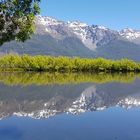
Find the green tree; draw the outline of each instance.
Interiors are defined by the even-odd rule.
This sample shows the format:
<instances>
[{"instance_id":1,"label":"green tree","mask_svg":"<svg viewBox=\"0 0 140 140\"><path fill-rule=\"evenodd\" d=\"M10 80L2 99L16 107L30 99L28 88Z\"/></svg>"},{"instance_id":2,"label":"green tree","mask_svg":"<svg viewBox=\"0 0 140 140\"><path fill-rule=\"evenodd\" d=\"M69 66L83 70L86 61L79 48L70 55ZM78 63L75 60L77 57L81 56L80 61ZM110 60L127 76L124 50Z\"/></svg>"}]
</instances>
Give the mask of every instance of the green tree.
<instances>
[{"instance_id":1,"label":"green tree","mask_svg":"<svg viewBox=\"0 0 140 140\"><path fill-rule=\"evenodd\" d=\"M39 4L40 0L0 0L0 46L6 42L13 40L23 41L23 42L31 37L31 35L35 30L35 26L34 19L35 21L35 16L40 13L40 11Z\"/></svg>"}]
</instances>

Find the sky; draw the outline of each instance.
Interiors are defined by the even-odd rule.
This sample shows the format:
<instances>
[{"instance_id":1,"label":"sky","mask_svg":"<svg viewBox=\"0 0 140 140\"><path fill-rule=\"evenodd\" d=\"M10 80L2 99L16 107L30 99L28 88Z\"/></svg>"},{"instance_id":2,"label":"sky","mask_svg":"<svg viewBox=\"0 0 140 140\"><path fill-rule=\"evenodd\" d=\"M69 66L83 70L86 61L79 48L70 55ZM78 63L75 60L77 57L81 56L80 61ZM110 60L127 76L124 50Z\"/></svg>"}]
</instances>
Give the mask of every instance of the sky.
<instances>
[{"instance_id":1,"label":"sky","mask_svg":"<svg viewBox=\"0 0 140 140\"><path fill-rule=\"evenodd\" d=\"M87 23L90 25L94 24L95 25L101 25L112 29L119 30L126 28L140 29L140 0L42 0L41 5L41 15L53 17L60 20L68 21L72 21L76 20Z\"/></svg>"}]
</instances>

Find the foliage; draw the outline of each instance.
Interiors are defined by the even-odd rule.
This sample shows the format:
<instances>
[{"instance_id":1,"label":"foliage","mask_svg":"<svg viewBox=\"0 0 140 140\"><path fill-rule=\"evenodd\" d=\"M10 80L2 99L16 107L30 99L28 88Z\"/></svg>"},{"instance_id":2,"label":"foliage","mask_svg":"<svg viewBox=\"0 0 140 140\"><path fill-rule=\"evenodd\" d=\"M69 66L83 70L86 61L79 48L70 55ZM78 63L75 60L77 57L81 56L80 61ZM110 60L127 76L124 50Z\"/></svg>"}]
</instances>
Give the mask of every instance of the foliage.
<instances>
[{"instance_id":1,"label":"foliage","mask_svg":"<svg viewBox=\"0 0 140 140\"><path fill-rule=\"evenodd\" d=\"M77 57L73 58L67 57L63 57L41 56L36 56L22 55L8 54L10 55L5 55L0 57L0 70L3 71L18 71L16 70L25 71L39 71L58 72L132 72L130 71L136 72L140 71L140 63L137 63L131 60L126 59L118 60L109 60L101 58L92 59L86 58L79 58Z\"/></svg>"},{"instance_id":2,"label":"foliage","mask_svg":"<svg viewBox=\"0 0 140 140\"><path fill-rule=\"evenodd\" d=\"M31 34L34 32L35 28L34 21L36 13L37 15L40 11L39 4L40 0L0 0L0 45L1 45L6 42L13 40L15 40L24 41L30 38Z\"/></svg>"}]
</instances>

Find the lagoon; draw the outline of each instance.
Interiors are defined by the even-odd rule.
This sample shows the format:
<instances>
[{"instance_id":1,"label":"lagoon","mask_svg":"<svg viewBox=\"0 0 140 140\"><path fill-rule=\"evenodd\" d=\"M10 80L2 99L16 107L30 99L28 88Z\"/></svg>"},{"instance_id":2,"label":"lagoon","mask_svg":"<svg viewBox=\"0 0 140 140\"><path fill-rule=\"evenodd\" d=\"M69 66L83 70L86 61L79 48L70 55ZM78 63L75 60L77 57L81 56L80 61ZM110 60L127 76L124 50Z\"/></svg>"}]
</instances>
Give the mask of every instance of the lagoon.
<instances>
[{"instance_id":1,"label":"lagoon","mask_svg":"<svg viewBox=\"0 0 140 140\"><path fill-rule=\"evenodd\" d=\"M95 139L96 140L138 140L140 137L139 129L140 131L140 83L139 74L129 73L110 74L104 73L92 74L86 74L78 73L80 74L40 73L26 73L18 72L16 73L6 72L4 73L0 73L0 125L0 139L5 140L47 140L54 140L58 139L65 140L84 140L86 139L91 140Z\"/></svg>"}]
</instances>

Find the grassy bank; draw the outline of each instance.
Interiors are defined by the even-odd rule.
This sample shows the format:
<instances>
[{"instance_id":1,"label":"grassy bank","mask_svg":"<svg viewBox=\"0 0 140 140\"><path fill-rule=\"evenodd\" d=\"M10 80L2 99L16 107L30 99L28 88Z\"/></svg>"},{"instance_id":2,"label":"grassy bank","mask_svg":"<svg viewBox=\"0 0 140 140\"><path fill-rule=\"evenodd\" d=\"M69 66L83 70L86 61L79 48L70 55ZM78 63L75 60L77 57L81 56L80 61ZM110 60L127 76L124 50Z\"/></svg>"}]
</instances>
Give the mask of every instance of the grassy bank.
<instances>
[{"instance_id":1,"label":"grassy bank","mask_svg":"<svg viewBox=\"0 0 140 140\"><path fill-rule=\"evenodd\" d=\"M131 60L125 59L115 61L113 60L109 60L101 58L92 59L84 58L79 58L61 57L41 56L31 56L25 55L19 56L21 55L8 54L10 55L1 56L0 59L0 70L3 71L39 71L58 72L101 72L99 71L108 72L129 72L131 71L136 72L140 71L140 63L137 63Z\"/></svg>"}]
</instances>

